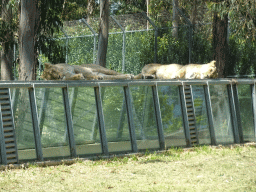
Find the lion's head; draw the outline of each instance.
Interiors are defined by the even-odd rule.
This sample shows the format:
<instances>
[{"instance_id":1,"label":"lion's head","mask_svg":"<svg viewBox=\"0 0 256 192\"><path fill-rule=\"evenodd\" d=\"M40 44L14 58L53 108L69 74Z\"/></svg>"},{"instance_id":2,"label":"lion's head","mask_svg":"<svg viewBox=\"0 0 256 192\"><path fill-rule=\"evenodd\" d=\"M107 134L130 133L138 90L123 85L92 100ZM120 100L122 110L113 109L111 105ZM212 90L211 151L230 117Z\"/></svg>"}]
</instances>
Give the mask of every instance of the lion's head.
<instances>
[{"instance_id":1,"label":"lion's head","mask_svg":"<svg viewBox=\"0 0 256 192\"><path fill-rule=\"evenodd\" d=\"M203 74L204 78L217 78L218 76L216 65L216 61L214 60L209 63L204 65L207 65L204 67Z\"/></svg>"},{"instance_id":2,"label":"lion's head","mask_svg":"<svg viewBox=\"0 0 256 192\"><path fill-rule=\"evenodd\" d=\"M45 66L42 76L41 74L41 78L45 79L46 80L59 80L63 78L61 74L62 74L58 67L59 66L52 65L54 64L46 63L45 62Z\"/></svg>"}]
</instances>

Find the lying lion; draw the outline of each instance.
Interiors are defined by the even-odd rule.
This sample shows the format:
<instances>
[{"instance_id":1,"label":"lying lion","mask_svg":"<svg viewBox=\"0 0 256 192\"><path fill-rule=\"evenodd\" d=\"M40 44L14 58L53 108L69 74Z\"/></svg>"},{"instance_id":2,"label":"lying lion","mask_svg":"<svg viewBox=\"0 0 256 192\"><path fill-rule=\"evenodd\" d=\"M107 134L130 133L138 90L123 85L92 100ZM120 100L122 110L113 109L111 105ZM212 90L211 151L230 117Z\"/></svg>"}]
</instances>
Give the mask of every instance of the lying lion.
<instances>
[{"instance_id":1,"label":"lying lion","mask_svg":"<svg viewBox=\"0 0 256 192\"><path fill-rule=\"evenodd\" d=\"M124 74L116 72L116 71L105 68L99 65L93 64L76 65L60 64L55 64L45 63L45 66L44 71L41 77L46 80L100 80L105 79L103 80L124 79L132 79L134 75L128 74Z\"/></svg>"},{"instance_id":2,"label":"lying lion","mask_svg":"<svg viewBox=\"0 0 256 192\"><path fill-rule=\"evenodd\" d=\"M199 79L212 78L216 78L217 76L216 61L211 61L210 63L206 64L190 64L186 65L172 64L167 65L157 64L149 64L144 66L142 70L142 73L135 76L134 79Z\"/></svg>"}]
</instances>

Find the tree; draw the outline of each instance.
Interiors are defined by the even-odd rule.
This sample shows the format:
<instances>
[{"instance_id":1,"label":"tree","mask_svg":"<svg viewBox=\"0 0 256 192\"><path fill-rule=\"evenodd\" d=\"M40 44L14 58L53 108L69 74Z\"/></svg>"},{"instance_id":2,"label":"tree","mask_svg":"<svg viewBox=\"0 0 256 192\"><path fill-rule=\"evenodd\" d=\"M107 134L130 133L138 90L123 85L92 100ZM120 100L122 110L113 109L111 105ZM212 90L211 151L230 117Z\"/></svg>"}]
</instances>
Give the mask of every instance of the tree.
<instances>
[{"instance_id":1,"label":"tree","mask_svg":"<svg viewBox=\"0 0 256 192\"><path fill-rule=\"evenodd\" d=\"M99 34L98 53L97 57L96 64L100 65L104 67L106 66L106 58L108 42L108 38L109 20L109 0L101 0L100 3L100 21Z\"/></svg>"},{"instance_id":2,"label":"tree","mask_svg":"<svg viewBox=\"0 0 256 192\"><path fill-rule=\"evenodd\" d=\"M13 80L14 78L13 71L12 66L13 68L13 60L14 60L13 56L14 36L14 32L18 29L15 25L15 12L15 8L11 1L9 0L2 0L2 4L1 17L2 17L1 24L1 36L0 38L2 43L1 60L1 79L4 80Z\"/></svg>"},{"instance_id":3,"label":"tree","mask_svg":"<svg viewBox=\"0 0 256 192\"><path fill-rule=\"evenodd\" d=\"M20 60L19 73L19 80L35 80L36 78L35 73L36 66L35 47L36 38L35 32L37 9L37 5L38 1L36 0L21 0L21 10L20 14L19 33L19 56Z\"/></svg>"},{"instance_id":4,"label":"tree","mask_svg":"<svg viewBox=\"0 0 256 192\"><path fill-rule=\"evenodd\" d=\"M46 48L47 41L49 46L54 32L58 31L61 26L62 28L61 13L62 13L64 0L21 0L21 8L19 28L19 37L20 59L19 76L19 80L36 80L36 72L38 53L38 49L42 50L44 54L44 52L50 52Z\"/></svg>"},{"instance_id":5,"label":"tree","mask_svg":"<svg viewBox=\"0 0 256 192\"><path fill-rule=\"evenodd\" d=\"M179 18L179 14L177 8L179 8L179 4L178 0L173 0L173 20L172 25L173 23L173 29L172 33L173 37L176 37L174 38L178 39L178 32Z\"/></svg>"},{"instance_id":6,"label":"tree","mask_svg":"<svg viewBox=\"0 0 256 192\"><path fill-rule=\"evenodd\" d=\"M227 14L222 17L221 19L220 15L219 17L217 12L214 12L213 21L212 26L213 24L213 57L215 61L216 59L216 64L218 75L218 77L223 78L224 76L224 70L225 66L229 60L228 55L229 50L228 45L228 16Z\"/></svg>"}]
</instances>

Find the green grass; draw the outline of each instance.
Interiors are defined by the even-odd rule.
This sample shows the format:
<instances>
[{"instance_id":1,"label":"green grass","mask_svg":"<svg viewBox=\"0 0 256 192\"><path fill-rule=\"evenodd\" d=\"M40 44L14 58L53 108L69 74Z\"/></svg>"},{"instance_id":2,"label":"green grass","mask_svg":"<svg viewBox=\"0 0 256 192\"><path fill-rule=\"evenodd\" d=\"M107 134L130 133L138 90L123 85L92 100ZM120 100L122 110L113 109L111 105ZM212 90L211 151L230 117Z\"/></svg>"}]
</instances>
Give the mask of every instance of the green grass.
<instances>
[{"instance_id":1,"label":"green grass","mask_svg":"<svg viewBox=\"0 0 256 192\"><path fill-rule=\"evenodd\" d=\"M28 168L20 169L5 170L0 173L0 191L82 191L162 191L256 191L256 150L255 145L249 145L247 146L216 147L202 146L190 149L173 148L163 153L151 153L148 151L144 154L136 155L132 155L128 157L116 157L109 159L93 160L88 160L82 161L78 159L76 163L69 166L65 165L46 167L40 167L32 164Z\"/></svg>"}]
</instances>

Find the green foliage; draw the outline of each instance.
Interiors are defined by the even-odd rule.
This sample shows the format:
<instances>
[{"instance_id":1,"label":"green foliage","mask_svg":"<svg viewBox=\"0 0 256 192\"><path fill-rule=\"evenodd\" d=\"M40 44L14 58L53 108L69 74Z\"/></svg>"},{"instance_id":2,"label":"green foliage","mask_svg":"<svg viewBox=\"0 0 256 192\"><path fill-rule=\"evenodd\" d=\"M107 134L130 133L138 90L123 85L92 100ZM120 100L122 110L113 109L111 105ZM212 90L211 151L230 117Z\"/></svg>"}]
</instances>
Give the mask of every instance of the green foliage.
<instances>
[{"instance_id":1,"label":"green foliage","mask_svg":"<svg viewBox=\"0 0 256 192\"><path fill-rule=\"evenodd\" d=\"M116 14L124 14L131 13L142 12L142 11L146 12L146 1L144 0L120 0L121 6L120 4L120 9L118 10Z\"/></svg>"}]
</instances>

